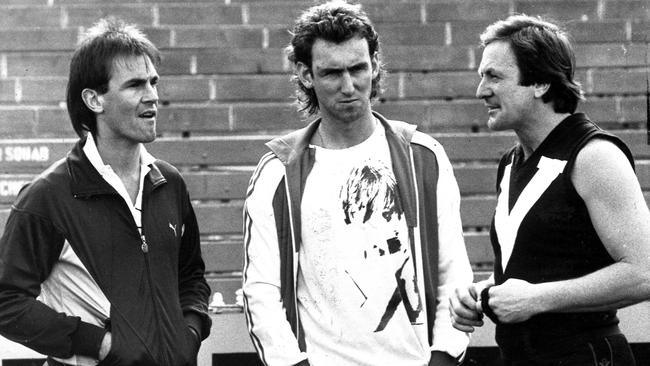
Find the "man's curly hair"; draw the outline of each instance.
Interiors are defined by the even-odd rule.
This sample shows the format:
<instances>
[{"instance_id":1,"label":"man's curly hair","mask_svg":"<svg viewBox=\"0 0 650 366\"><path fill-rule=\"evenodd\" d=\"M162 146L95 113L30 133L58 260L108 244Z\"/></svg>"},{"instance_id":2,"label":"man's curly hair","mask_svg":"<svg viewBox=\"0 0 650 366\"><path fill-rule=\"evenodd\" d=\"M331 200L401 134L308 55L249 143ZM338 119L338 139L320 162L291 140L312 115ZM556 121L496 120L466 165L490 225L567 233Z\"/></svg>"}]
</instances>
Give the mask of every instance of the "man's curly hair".
<instances>
[{"instance_id":1,"label":"man's curly hair","mask_svg":"<svg viewBox=\"0 0 650 366\"><path fill-rule=\"evenodd\" d=\"M381 78L385 71L381 62L379 52L380 46L379 37L367 15L360 5L354 5L341 1L332 1L307 9L298 17L291 31L292 39L286 49L288 60L294 64L302 63L312 70L312 48L316 40L320 39L339 44L356 37L367 39L370 56L377 55L379 72L377 76L373 79L370 98L375 98L381 90ZM319 110L319 104L315 93L313 89L305 87L295 74L291 80L296 83L298 87L296 95L300 111L304 112L309 116L316 114Z\"/></svg>"}]
</instances>

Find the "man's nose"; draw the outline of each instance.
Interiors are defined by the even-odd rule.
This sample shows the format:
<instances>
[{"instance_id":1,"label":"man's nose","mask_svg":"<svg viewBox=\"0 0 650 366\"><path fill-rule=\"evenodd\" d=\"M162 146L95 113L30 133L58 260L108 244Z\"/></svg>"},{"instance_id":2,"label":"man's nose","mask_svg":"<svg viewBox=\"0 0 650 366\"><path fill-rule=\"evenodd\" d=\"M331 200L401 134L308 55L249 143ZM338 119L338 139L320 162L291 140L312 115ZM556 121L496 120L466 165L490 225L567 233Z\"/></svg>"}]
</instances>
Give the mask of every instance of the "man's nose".
<instances>
[{"instance_id":1,"label":"man's nose","mask_svg":"<svg viewBox=\"0 0 650 366\"><path fill-rule=\"evenodd\" d=\"M349 72L346 71L342 73L341 90L344 93L349 94L353 92L354 92L355 88L354 87L354 81L352 77Z\"/></svg>"},{"instance_id":2,"label":"man's nose","mask_svg":"<svg viewBox=\"0 0 650 366\"><path fill-rule=\"evenodd\" d=\"M480 99L484 99L488 97L490 93L488 88L485 84L485 80L486 79L482 78L479 83L477 87L476 93L476 97Z\"/></svg>"},{"instance_id":3,"label":"man's nose","mask_svg":"<svg viewBox=\"0 0 650 366\"><path fill-rule=\"evenodd\" d=\"M142 99L144 103L157 103L159 100L157 89L157 85L148 83L146 89L146 91Z\"/></svg>"}]
</instances>

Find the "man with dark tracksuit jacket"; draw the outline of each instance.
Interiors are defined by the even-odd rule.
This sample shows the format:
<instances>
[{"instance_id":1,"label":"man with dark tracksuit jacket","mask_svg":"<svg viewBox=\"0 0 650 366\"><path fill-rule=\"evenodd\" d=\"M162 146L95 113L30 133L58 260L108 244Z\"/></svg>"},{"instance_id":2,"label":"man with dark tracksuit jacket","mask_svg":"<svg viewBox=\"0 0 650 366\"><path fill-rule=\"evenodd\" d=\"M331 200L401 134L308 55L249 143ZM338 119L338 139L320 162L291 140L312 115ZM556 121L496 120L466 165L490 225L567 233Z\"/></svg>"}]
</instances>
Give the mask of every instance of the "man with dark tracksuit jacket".
<instances>
[{"instance_id":1,"label":"man with dark tracksuit jacket","mask_svg":"<svg viewBox=\"0 0 650 366\"><path fill-rule=\"evenodd\" d=\"M378 91L381 72L377 34L361 7L334 1L309 9L297 20L288 58L296 65L296 78L305 110L320 117L306 127L269 142L270 152L261 159L251 179L244 210L245 261L243 276L244 306L251 338L261 360L267 365L304 365L371 366L384 365L441 366L458 364L468 343L468 337L451 326L447 298L456 285L471 283L472 275L463 240L459 210L460 196L450 163L441 145L414 125L387 119L371 110L370 101Z\"/></svg>"},{"instance_id":2,"label":"man with dark tracksuit jacket","mask_svg":"<svg viewBox=\"0 0 650 366\"><path fill-rule=\"evenodd\" d=\"M80 139L65 158L55 163L20 192L13 206L0 242L0 335L48 356L47 365L195 365L200 342L209 335L211 324L207 311L207 303L210 291L205 279L197 223L186 186L180 174L173 166L150 155L142 145L156 138L157 91L159 51L139 30L116 19L103 19L89 30L72 57L67 94L68 109L73 126Z\"/></svg>"}]
</instances>

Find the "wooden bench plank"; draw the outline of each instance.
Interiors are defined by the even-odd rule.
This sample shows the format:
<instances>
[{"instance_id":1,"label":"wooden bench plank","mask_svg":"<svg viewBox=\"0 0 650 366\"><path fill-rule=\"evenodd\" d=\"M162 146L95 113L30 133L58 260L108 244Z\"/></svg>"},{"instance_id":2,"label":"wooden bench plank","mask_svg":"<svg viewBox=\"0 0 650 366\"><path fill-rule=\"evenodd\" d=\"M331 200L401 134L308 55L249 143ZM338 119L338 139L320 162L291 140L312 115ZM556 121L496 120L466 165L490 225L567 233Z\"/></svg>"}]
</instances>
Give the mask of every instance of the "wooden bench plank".
<instances>
[{"instance_id":1,"label":"wooden bench plank","mask_svg":"<svg viewBox=\"0 0 650 366\"><path fill-rule=\"evenodd\" d=\"M195 206L201 232L206 234L211 233L221 234L228 233L240 233L242 229L242 213L243 201L232 201L232 202L221 204L199 204ZM461 216L464 228L484 228L490 225L496 202L494 196L479 196L475 197L463 197L461 201ZM645 192L646 204L650 201L650 192Z\"/></svg>"},{"instance_id":2,"label":"wooden bench plank","mask_svg":"<svg viewBox=\"0 0 650 366\"><path fill-rule=\"evenodd\" d=\"M205 234L213 233L220 234L240 233L242 229L242 217L243 201L238 200L225 203L200 203L195 206L198 221L201 232ZM480 196L476 197L463 197L461 203L461 215L464 227L485 227L489 226L495 206L495 199L491 196Z\"/></svg>"},{"instance_id":3,"label":"wooden bench plank","mask_svg":"<svg viewBox=\"0 0 650 366\"><path fill-rule=\"evenodd\" d=\"M55 139L28 139L20 140L14 139L12 140L0 140L0 173L19 172L27 172L25 171L39 172L66 155L72 145L73 140Z\"/></svg>"},{"instance_id":4,"label":"wooden bench plank","mask_svg":"<svg viewBox=\"0 0 650 366\"><path fill-rule=\"evenodd\" d=\"M496 204L496 199L492 196L478 196L474 197L462 197L460 210L462 222L464 227L486 227L490 225Z\"/></svg>"},{"instance_id":5,"label":"wooden bench plank","mask_svg":"<svg viewBox=\"0 0 650 366\"><path fill-rule=\"evenodd\" d=\"M243 265L243 237L239 235L227 240L203 240L201 248L202 252L202 256L206 266L206 272L225 274L242 271ZM491 265L494 260L494 256L490 242L488 230L481 232L471 232L465 233L464 238L467 251L470 262L474 265L480 266Z\"/></svg>"},{"instance_id":6,"label":"wooden bench plank","mask_svg":"<svg viewBox=\"0 0 650 366\"><path fill-rule=\"evenodd\" d=\"M243 205L243 201L234 201L226 203L214 203L194 205L199 227L201 233L206 234L230 234L241 233L243 228L242 219Z\"/></svg>"},{"instance_id":7,"label":"wooden bench plank","mask_svg":"<svg viewBox=\"0 0 650 366\"><path fill-rule=\"evenodd\" d=\"M495 194L496 190L496 186L497 164L490 164L488 165L468 165L454 167L454 174L460 189L461 195L482 194Z\"/></svg>"},{"instance_id":8,"label":"wooden bench plank","mask_svg":"<svg viewBox=\"0 0 650 366\"><path fill-rule=\"evenodd\" d=\"M488 230L480 232L468 232L464 233L464 239L469 260L472 265L482 265L480 266L491 265L494 261L494 256Z\"/></svg>"},{"instance_id":9,"label":"wooden bench plank","mask_svg":"<svg viewBox=\"0 0 650 366\"><path fill-rule=\"evenodd\" d=\"M182 173L187 184L192 200L202 200L200 201L243 199L254 167L248 166L234 169L223 169L215 171L187 172ZM454 172L462 195L486 194L491 195L495 193L497 168L496 164L478 165L477 164L454 166ZM0 204L9 204L13 202L20 188L34 178L36 174L16 173L18 174L0 174ZM650 190L650 161L637 161L636 166L636 172L643 190Z\"/></svg>"},{"instance_id":10,"label":"wooden bench plank","mask_svg":"<svg viewBox=\"0 0 650 366\"><path fill-rule=\"evenodd\" d=\"M187 184L191 199L194 200L215 200L244 199L249 181L253 171L253 167L246 167L248 168L227 171L207 172L184 172L183 176Z\"/></svg>"},{"instance_id":11,"label":"wooden bench plank","mask_svg":"<svg viewBox=\"0 0 650 366\"><path fill-rule=\"evenodd\" d=\"M11 204L15 199L20 190L23 186L31 181L35 176L31 174L2 174L0 177L0 203L5 204Z\"/></svg>"},{"instance_id":12,"label":"wooden bench plank","mask_svg":"<svg viewBox=\"0 0 650 366\"><path fill-rule=\"evenodd\" d=\"M237 240L229 240L224 242L207 240L209 241L203 241L201 247L202 255L206 268L206 272L216 272L223 273L241 271L243 267L243 240L240 235Z\"/></svg>"},{"instance_id":13,"label":"wooden bench plank","mask_svg":"<svg viewBox=\"0 0 650 366\"><path fill-rule=\"evenodd\" d=\"M258 135L252 136L245 135L241 136L218 136L183 138L160 138L146 146L155 156L178 166L208 166L255 165L261 156L269 150L263 144L274 137L273 135ZM0 144L0 173L19 172L39 172L57 160L63 157L75 142L75 139L1 139ZM482 133L456 133L432 134L445 148L451 160L455 162L473 161L496 162L504 152L517 141L513 133ZM650 159L650 150L647 144L647 136L645 130L623 130L614 132L628 144L637 159Z\"/></svg>"},{"instance_id":14,"label":"wooden bench plank","mask_svg":"<svg viewBox=\"0 0 650 366\"><path fill-rule=\"evenodd\" d=\"M211 294L214 294L216 292L220 292L223 296L224 302L227 304L234 304L236 301L236 296L235 291L242 287L242 279L240 275L232 275L234 276L222 277L216 277L206 276L207 282L211 289Z\"/></svg>"},{"instance_id":15,"label":"wooden bench plank","mask_svg":"<svg viewBox=\"0 0 650 366\"><path fill-rule=\"evenodd\" d=\"M160 137L188 137L261 133L295 130L305 126L307 122L290 100L263 102L234 101L225 103L205 104L188 102L179 104L180 99L171 94L164 97L174 101L169 105L161 105L159 109L157 128ZM475 98L446 100L440 99L412 99L398 98L395 90L374 103L374 109L388 118L403 120L417 124L420 131L437 134L489 132L486 124L487 114L483 102ZM60 106L11 105L0 110L0 136L6 139L76 138L67 111ZM579 110L588 114L600 125L607 129L617 130L643 127L646 119L645 98L639 95L608 97L589 97L580 105ZM190 88L192 93L198 94L205 93L205 84L202 92L186 80L177 79L167 87L184 98L192 98L185 89ZM0 101L15 102L15 82L2 79ZM20 84L23 96L27 94L42 94L43 86L26 80ZM396 90L403 77L398 75L389 82L395 84L386 88ZM426 86L420 90L422 95L433 92ZM60 99L56 93L52 92L48 98ZM444 88L442 81L438 87Z\"/></svg>"},{"instance_id":16,"label":"wooden bench plank","mask_svg":"<svg viewBox=\"0 0 650 366\"><path fill-rule=\"evenodd\" d=\"M220 200L241 199L245 198L246 190L254 167L247 167L242 169L215 171L193 172L182 172L192 200ZM497 167L489 166L483 167L465 167L457 168L455 172L462 194L486 193L490 194L494 192L494 184ZM15 200L17 194L22 186L30 182L37 174L0 174L0 203L9 204ZM650 180L650 174L645 178Z\"/></svg>"},{"instance_id":17,"label":"wooden bench plank","mask_svg":"<svg viewBox=\"0 0 650 366\"><path fill-rule=\"evenodd\" d=\"M211 234L225 234L240 233L242 229L242 216L243 200L232 200L227 202L204 202L196 203L194 207L196 212L200 230L206 235ZM479 196L470 196L462 197L461 204L461 215L464 227L469 228L489 226L494 211L495 203L495 199L493 195L483 195ZM2 229L6 220L9 211L8 207L0 210L0 229ZM650 192L646 192L646 202L650 196Z\"/></svg>"},{"instance_id":18,"label":"wooden bench plank","mask_svg":"<svg viewBox=\"0 0 650 366\"><path fill-rule=\"evenodd\" d=\"M219 200L242 199L244 198L253 167L246 167L248 168L224 171L186 172L182 173L186 182L192 200ZM9 204L13 203L18 193L23 186L28 183L38 175L34 173L19 173L15 174L0 174L0 204Z\"/></svg>"}]
</instances>

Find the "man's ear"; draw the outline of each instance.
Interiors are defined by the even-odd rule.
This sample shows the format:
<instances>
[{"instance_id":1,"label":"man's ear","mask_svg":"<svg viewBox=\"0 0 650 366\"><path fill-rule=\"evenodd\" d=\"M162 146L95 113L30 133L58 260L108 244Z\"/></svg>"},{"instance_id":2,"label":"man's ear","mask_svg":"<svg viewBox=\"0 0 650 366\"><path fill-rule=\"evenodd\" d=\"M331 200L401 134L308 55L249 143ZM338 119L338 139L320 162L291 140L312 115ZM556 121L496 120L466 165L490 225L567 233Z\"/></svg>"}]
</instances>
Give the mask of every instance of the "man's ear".
<instances>
[{"instance_id":1,"label":"man's ear","mask_svg":"<svg viewBox=\"0 0 650 366\"><path fill-rule=\"evenodd\" d=\"M313 86L313 75L310 68L305 64L301 62L296 63L297 76L300 81L306 88L311 89Z\"/></svg>"},{"instance_id":2,"label":"man's ear","mask_svg":"<svg viewBox=\"0 0 650 366\"><path fill-rule=\"evenodd\" d=\"M534 84L534 96L539 99L543 97L543 95L547 93L550 88L550 84Z\"/></svg>"},{"instance_id":3,"label":"man's ear","mask_svg":"<svg viewBox=\"0 0 650 366\"><path fill-rule=\"evenodd\" d=\"M371 60L372 72L373 80L378 76L379 72L379 62L378 53L376 52L371 56Z\"/></svg>"},{"instance_id":4,"label":"man's ear","mask_svg":"<svg viewBox=\"0 0 650 366\"><path fill-rule=\"evenodd\" d=\"M81 94L82 99L87 107L89 109L93 112L97 114L103 113L104 110L103 105L103 101L100 95L94 89L84 88Z\"/></svg>"}]
</instances>

